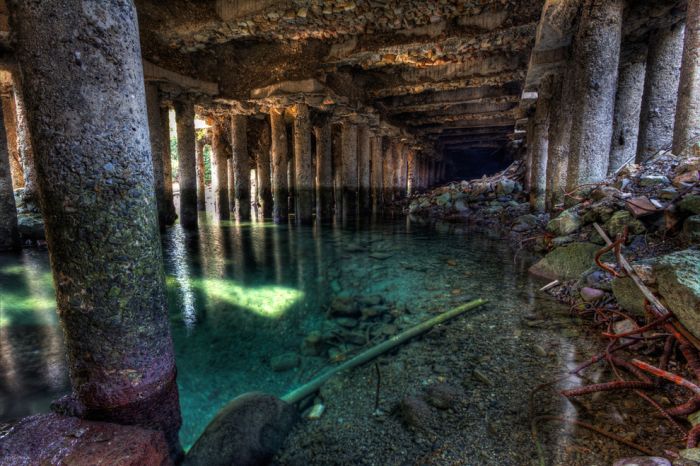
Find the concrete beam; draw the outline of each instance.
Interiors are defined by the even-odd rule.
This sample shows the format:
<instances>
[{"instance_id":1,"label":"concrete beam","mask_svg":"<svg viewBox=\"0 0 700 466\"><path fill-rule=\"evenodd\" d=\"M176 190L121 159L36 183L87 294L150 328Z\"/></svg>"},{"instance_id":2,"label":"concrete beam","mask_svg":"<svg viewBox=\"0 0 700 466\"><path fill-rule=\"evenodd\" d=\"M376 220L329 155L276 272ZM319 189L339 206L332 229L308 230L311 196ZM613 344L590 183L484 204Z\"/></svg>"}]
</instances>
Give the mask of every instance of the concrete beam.
<instances>
[{"instance_id":1,"label":"concrete beam","mask_svg":"<svg viewBox=\"0 0 700 466\"><path fill-rule=\"evenodd\" d=\"M152 63L147 60L143 59L143 68L144 78L146 81L167 82L188 91L204 94L211 96L219 95L218 83L204 81L189 77L166 69Z\"/></svg>"}]
</instances>

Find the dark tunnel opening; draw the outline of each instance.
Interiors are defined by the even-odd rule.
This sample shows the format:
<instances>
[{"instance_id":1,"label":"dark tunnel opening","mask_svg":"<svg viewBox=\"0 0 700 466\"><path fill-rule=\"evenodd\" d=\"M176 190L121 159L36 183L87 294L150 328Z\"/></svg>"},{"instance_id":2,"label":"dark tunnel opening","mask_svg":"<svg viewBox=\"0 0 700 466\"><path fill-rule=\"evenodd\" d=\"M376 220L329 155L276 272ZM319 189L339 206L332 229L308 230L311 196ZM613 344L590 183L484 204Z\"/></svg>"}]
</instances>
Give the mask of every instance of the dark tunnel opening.
<instances>
[{"instance_id":1,"label":"dark tunnel opening","mask_svg":"<svg viewBox=\"0 0 700 466\"><path fill-rule=\"evenodd\" d=\"M493 147L483 148L474 148L454 149L446 151L445 155L450 168L447 172L446 182L453 181L474 179L492 175L508 167L514 158L512 153L505 145L495 149Z\"/></svg>"}]
</instances>

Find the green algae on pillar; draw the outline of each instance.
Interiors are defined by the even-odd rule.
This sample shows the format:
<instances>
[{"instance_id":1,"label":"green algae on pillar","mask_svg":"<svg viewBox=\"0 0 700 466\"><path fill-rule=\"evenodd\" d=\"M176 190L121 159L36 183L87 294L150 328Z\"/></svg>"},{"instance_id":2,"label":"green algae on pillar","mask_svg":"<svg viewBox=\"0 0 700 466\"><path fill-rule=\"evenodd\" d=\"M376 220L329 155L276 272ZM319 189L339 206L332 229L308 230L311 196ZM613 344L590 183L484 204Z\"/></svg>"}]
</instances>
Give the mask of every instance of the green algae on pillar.
<instances>
[{"instance_id":1,"label":"green algae on pillar","mask_svg":"<svg viewBox=\"0 0 700 466\"><path fill-rule=\"evenodd\" d=\"M145 99L144 80L136 11L132 1L87 2L76 0L33 1L15 0L8 3L12 30L16 38L15 54L22 77L21 85L34 146L39 192L56 291L57 311L63 330L73 395L58 404L63 409L84 418L146 427L164 431L174 461L181 453L177 432L181 424L174 354L170 332L155 196Z\"/></svg>"},{"instance_id":2,"label":"green algae on pillar","mask_svg":"<svg viewBox=\"0 0 700 466\"><path fill-rule=\"evenodd\" d=\"M163 141L159 91L156 84L148 82L145 86L146 92L146 102L153 169L155 195L160 229L163 230L169 223L169 212L166 204L165 183L163 160L164 144L169 144L169 140Z\"/></svg>"},{"instance_id":3,"label":"green algae on pillar","mask_svg":"<svg viewBox=\"0 0 700 466\"><path fill-rule=\"evenodd\" d=\"M613 126L613 117L622 32L622 23L625 0L585 0L578 30L574 40L573 51L573 67L575 71L575 102L572 123L570 146L571 151L569 161L566 187L568 192L576 190L579 185L603 180L607 174Z\"/></svg>"},{"instance_id":4,"label":"green algae on pillar","mask_svg":"<svg viewBox=\"0 0 700 466\"><path fill-rule=\"evenodd\" d=\"M688 0L683 52L674 128L673 145L673 152L678 155L683 155L687 148L692 145L700 148L700 4L700 0Z\"/></svg>"},{"instance_id":5,"label":"green algae on pillar","mask_svg":"<svg viewBox=\"0 0 700 466\"><path fill-rule=\"evenodd\" d=\"M250 177L250 157L248 152L247 135L247 116L240 114L232 114L231 119L232 163L235 184L233 188L235 203L235 210L239 221L248 221L251 217L251 200Z\"/></svg>"},{"instance_id":6,"label":"green algae on pillar","mask_svg":"<svg viewBox=\"0 0 700 466\"><path fill-rule=\"evenodd\" d=\"M288 147L286 127L283 109L271 109L270 114L271 142L271 171L273 202L273 218L276 223L280 223L286 221L288 217L288 194L287 167Z\"/></svg>"},{"instance_id":7,"label":"green algae on pillar","mask_svg":"<svg viewBox=\"0 0 700 466\"><path fill-rule=\"evenodd\" d=\"M295 218L297 223L302 224L310 224L313 220L313 202L314 174L312 162L311 145L311 131L309 109L306 104L300 103L294 107L294 158L295 168L294 172L295 176Z\"/></svg>"},{"instance_id":8,"label":"green algae on pillar","mask_svg":"<svg viewBox=\"0 0 700 466\"><path fill-rule=\"evenodd\" d=\"M316 144L316 195L317 217L324 221L328 221L332 218L333 206L333 185L332 162L331 139L331 125L325 121L314 128Z\"/></svg>"},{"instance_id":9,"label":"green algae on pillar","mask_svg":"<svg viewBox=\"0 0 700 466\"><path fill-rule=\"evenodd\" d=\"M678 95L679 79L683 48L684 25L677 24L670 27L665 27L656 31L650 36L648 50L644 90L641 106L636 163L644 162L662 150L671 149L673 139L674 121Z\"/></svg>"},{"instance_id":10,"label":"green algae on pillar","mask_svg":"<svg viewBox=\"0 0 700 466\"><path fill-rule=\"evenodd\" d=\"M194 108L192 102L182 101L175 102L177 137L178 163L180 198L180 222L185 230L196 230L198 223L197 200L196 160L195 147Z\"/></svg>"},{"instance_id":11,"label":"green algae on pillar","mask_svg":"<svg viewBox=\"0 0 700 466\"><path fill-rule=\"evenodd\" d=\"M228 152L226 149L228 142L226 138L226 133L228 126L227 122L222 122L218 118L214 120L212 127L212 189L216 216L218 220L230 220L228 176Z\"/></svg>"},{"instance_id":12,"label":"green algae on pillar","mask_svg":"<svg viewBox=\"0 0 700 466\"><path fill-rule=\"evenodd\" d=\"M17 222L17 214L13 188L7 140L3 115L4 113L4 108L0 107L0 252L20 249L20 243Z\"/></svg>"}]
</instances>

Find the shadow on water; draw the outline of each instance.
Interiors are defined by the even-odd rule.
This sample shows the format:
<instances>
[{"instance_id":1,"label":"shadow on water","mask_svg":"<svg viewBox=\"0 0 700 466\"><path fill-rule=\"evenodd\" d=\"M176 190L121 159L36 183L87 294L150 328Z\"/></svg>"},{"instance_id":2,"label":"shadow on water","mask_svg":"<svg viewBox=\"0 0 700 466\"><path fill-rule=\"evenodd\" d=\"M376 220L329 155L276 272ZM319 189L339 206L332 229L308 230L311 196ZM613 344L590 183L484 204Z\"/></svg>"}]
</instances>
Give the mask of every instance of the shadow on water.
<instances>
[{"instance_id":1,"label":"shadow on water","mask_svg":"<svg viewBox=\"0 0 700 466\"><path fill-rule=\"evenodd\" d=\"M509 294L513 309L531 308L535 288L526 273L527 260L514 258L506 242L471 234L460 227L421 225L402 218L396 221L373 223L360 220L339 225L304 227L267 223L201 222L198 233L185 233L178 225L167 230L162 239L169 306L179 374L180 395L184 422L181 434L183 444L189 447L217 411L230 399L244 392L256 390L281 395L309 379L328 364L328 354L301 355L297 368L276 372L271 368L272 359L288 353L299 355L303 340L312 332L323 332L328 324L327 311L332 297L381 296L396 314L396 326L403 327L477 296L492 299ZM68 389L60 330L57 320L47 252L24 250L20 255L0 256L0 422L46 410L50 402Z\"/></svg>"}]
</instances>

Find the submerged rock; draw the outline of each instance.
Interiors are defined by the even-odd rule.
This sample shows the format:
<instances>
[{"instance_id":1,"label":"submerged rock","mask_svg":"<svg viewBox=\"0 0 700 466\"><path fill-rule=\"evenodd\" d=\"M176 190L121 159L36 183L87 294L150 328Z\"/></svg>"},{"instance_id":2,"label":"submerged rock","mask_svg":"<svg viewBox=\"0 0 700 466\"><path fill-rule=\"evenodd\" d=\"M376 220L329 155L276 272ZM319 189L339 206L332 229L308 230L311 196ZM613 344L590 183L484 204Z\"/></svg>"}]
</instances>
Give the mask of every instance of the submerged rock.
<instances>
[{"instance_id":1,"label":"submerged rock","mask_svg":"<svg viewBox=\"0 0 700 466\"><path fill-rule=\"evenodd\" d=\"M283 444L298 417L296 408L271 395L255 392L241 395L227 404L208 425L205 430L186 455L184 465L189 466L222 466L226 465L249 466L267 464Z\"/></svg>"},{"instance_id":2,"label":"submerged rock","mask_svg":"<svg viewBox=\"0 0 700 466\"><path fill-rule=\"evenodd\" d=\"M423 427L429 421L433 414L427 403L421 398L413 396L409 396L401 400L399 404L398 411L400 417L407 426L417 428Z\"/></svg>"},{"instance_id":3,"label":"submerged rock","mask_svg":"<svg viewBox=\"0 0 700 466\"><path fill-rule=\"evenodd\" d=\"M576 212L570 209L560 212L562 213L558 216L548 222L546 229L550 232L557 236L565 236L575 232L582 226L582 220Z\"/></svg>"},{"instance_id":4,"label":"submerged rock","mask_svg":"<svg viewBox=\"0 0 700 466\"><path fill-rule=\"evenodd\" d=\"M295 353L289 352L271 358L270 365L273 371L280 372L290 370L298 366L300 362L299 356Z\"/></svg>"},{"instance_id":5,"label":"submerged rock","mask_svg":"<svg viewBox=\"0 0 700 466\"><path fill-rule=\"evenodd\" d=\"M161 465L170 464L168 449L163 433L138 427L91 421L52 413L37 415L22 419L0 438L0 465L45 465L54 464L84 466L98 464L128 466Z\"/></svg>"},{"instance_id":6,"label":"submerged rock","mask_svg":"<svg viewBox=\"0 0 700 466\"><path fill-rule=\"evenodd\" d=\"M600 248L599 246L591 243L583 242L574 242L554 249L538 262L529 269L530 273L552 280L558 279L563 280L575 279L588 270L593 263L595 254Z\"/></svg>"},{"instance_id":7,"label":"submerged rock","mask_svg":"<svg viewBox=\"0 0 700 466\"><path fill-rule=\"evenodd\" d=\"M675 316L695 335L700 337L700 250L694 249L687 249L664 256L658 260L653 269L657 280L659 292Z\"/></svg>"},{"instance_id":8,"label":"submerged rock","mask_svg":"<svg viewBox=\"0 0 700 466\"><path fill-rule=\"evenodd\" d=\"M426 390L424 397L429 404L439 409L448 409L454 406L464 394L462 388L445 383L431 384Z\"/></svg>"}]
</instances>

